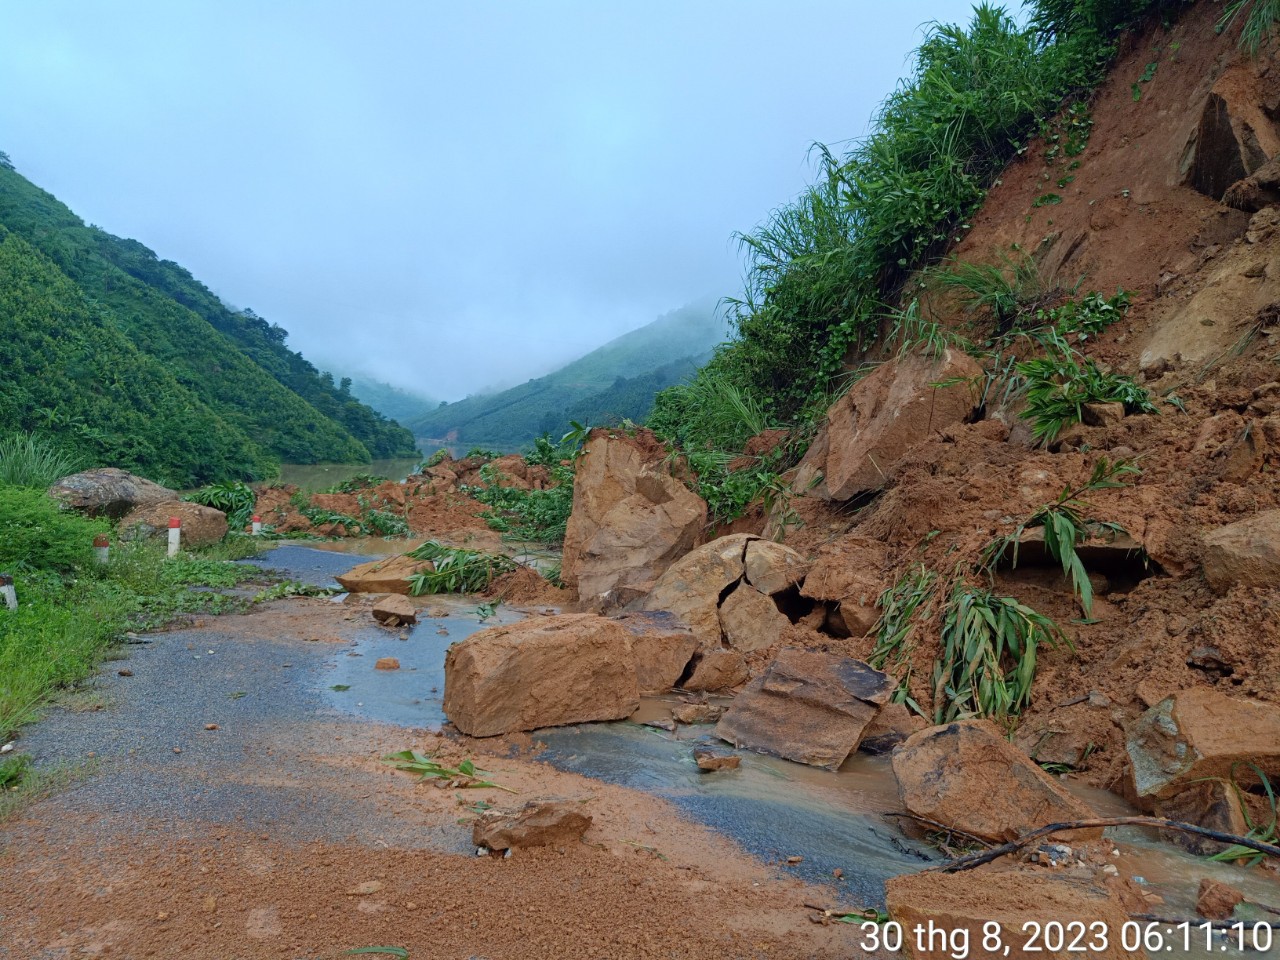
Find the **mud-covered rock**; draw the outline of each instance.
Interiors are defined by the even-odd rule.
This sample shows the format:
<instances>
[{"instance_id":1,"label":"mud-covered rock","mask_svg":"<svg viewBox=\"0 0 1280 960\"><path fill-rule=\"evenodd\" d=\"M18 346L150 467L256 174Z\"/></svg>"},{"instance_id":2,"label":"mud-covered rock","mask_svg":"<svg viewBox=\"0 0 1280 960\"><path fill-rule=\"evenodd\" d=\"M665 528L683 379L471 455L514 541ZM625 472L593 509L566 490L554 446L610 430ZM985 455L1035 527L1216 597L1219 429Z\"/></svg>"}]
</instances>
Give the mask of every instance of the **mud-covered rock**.
<instances>
[{"instance_id":1,"label":"mud-covered rock","mask_svg":"<svg viewBox=\"0 0 1280 960\"><path fill-rule=\"evenodd\" d=\"M228 532L226 514L214 508L175 499L150 503L131 511L120 521L118 528L121 538L127 540L152 539L167 539L171 517L178 517L181 523L181 545L183 549L203 547L220 542Z\"/></svg>"},{"instance_id":2,"label":"mud-covered rock","mask_svg":"<svg viewBox=\"0 0 1280 960\"><path fill-rule=\"evenodd\" d=\"M860 661L827 653L784 647L763 676L753 682L734 700L716 727L716 735L734 745L812 765L835 769L857 748L864 731L895 687L891 678Z\"/></svg>"},{"instance_id":3,"label":"mud-covered rock","mask_svg":"<svg viewBox=\"0 0 1280 960\"><path fill-rule=\"evenodd\" d=\"M398 594L391 594L378 600L372 608L372 615L378 622L391 626L398 626L417 623L417 611L415 606L406 596Z\"/></svg>"},{"instance_id":4,"label":"mud-covered rock","mask_svg":"<svg viewBox=\"0 0 1280 960\"><path fill-rule=\"evenodd\" d=\"M137 508L160 502L178 500L178 492L118 468L97 468L61 478L49 488L48 494L68 507L92 516L100 516L117 521Z\"/></svg>"},{"instance_id":5,"label":"mud-covered rock","mask_svg":"<svg viewBox=\"0 0 1280 960\"><path fill-rule=\"evenodd\" d=\"M738 584L720 605L718 613L723 637L731 648L744 652L751 652L768 648L777 644L783 631L791 623L770 597L744 581Z\"/></svg>"},{"instance_id":6,"label":"mud-covered rock","mask_svg":"<svg viewBox=\"0 0 1280 960\"><path fill-rule=\"evenodd\" d=\"M884 543L860 535L850 535L839 539L821 548L801 588L801 595L811 599L835 604L828 619L828 629L835 634L845 636L864 636L879 619L878 598L890 584L885 574L889 551Z\"/></svg>"},{"instance_id":7,"label":"mud-covered rock","mask_svg":"<svg viewBox=\"0 0 1280 960\"><path fill-rule=\"evenodd\" d=\"M928 725L923 718L911 712L903 703L884 703L863 732L858 749L864 752L877 755L889 752L916 732Z\"/></svg>"},{"instance_id":8,"label":"mud-covered rock","mask_svg":"<svg viewBox=\"0 0 1280 960\"><path fill-rule=\"evenodd\" d=\"M638 606L645 611L665 611L673 614L692 629L693 633L706 646L719 646L721 639L721 628L718 613L720 600L727 590L744 576L746 548L754 538L745 533L719 538L694 550L669 567Z\"/></svg>"},{"instance_id":9,"label":"mud-covered rock","mask_svg":"<svg viewBox=\"0 0 1280 960\"><path fill-rule=\"evenodd\" d=\"M893 752L892 766L898 782L899 796L907 811L993 842L1005 842L1047 824L1092 818L1092 811L1043 771L986 720L965 720L926 729L911 736ZM1100 837L1101 830L1073 831L1073 837Z\"/></svg>"},{"instance_id":10,"label":"mud-covered rock","mask_svg":"<svg viewBox=\"0 0 1280 960\"><path fill-rule=\"evenodd\" d=\"M739 768L741 761L741 756L714 750L709 748L699 748L694 750L693 755L696 764L700 770L710 772L714 771Z\"/></svg>"},{"instance_id":11,"label":"mud-covered rock","mask_svg":"<svg viewBox=\"0 0 1280 960\"><path fill-rule=\"evenodd\" d=\"M802 462L797 478L822 476L816 487L796 491L841 502L884 487L896 463L913 447L970 417L976 405L973 383L983 375L980 366L960 350L947 349L937 358L917 353L890 360L861 380L829 409L820 436Z\"/></svg>"},{"instance_id":12,"label":"mud-covered rock","mask_svg":"<svg viewBox=\"0 0 1280 960\"><path fill-rule=\"evenodd\" d=\"M1164 819L1196 825L1230 835L1242 836L1249 832L1249 825L1240 795L1234 787L1220 779L1209 779L1193 783L1167 797L1151 802L1152 813ZM1200 856L1212 856L1227 848L1226 844L1180 830L1161 830L1162 839ZM1145 798L1138 798L1141 804Z\"/></svg>"},{"instance_id":13,"label":"mud-covered rock","mask_svg":"<svg viewBox=\"0 0 1280 960\"><path fill-rule=\"evenodd\" d=\"M729 690L743 683L749 678L750 674L742 654L737 651L715 647L702 649L695 657L690 675L680 684L683 689L693 692L716 692Z\"/></svg>"},{"instance_id":14,"label":"mud-covered rock","mask_svg":"<svg viewBox=\"0 0 1280 960\"><path fill-rule=\"evenodd\" d=\"M592 431L577 467L572 510L566 530L561 578L577 592L584 609L600 612L612 611L647 594L665 570L697 544L706 522L706 503L671 474L665 447L646 429L631 434L600 429Z\"/></svg>"},{"instance_id":15,"label":"mud-covered rock","mask_svg":"<svg viewBox=\"0 0 1280 960\"><path fill-rule=\"evenodd\" d=\"M445 663L444 714L466 735L480 737L583 722L622 719L632 714L640 702L636 668L631 654L631 632L620 623L587 613L532 619L480 631L448 648Z\"/></svg>"},{"instance_id":16,"label":"mud-covered rock","mask_svg":"<svg viewBox=\"0 0 1280 960\"><path fill-rule=\"evenodd\" d=\"M388 593L408 596L411 591L410 577L417 573L433 569L429 561L417 560L407 555L374 561L359 565L335 578L343 588L353 593Z\"/></svg>"},{"instance_id":17,"label":"mud-covered rock","mask_svg":"<svg viewBox=\"0 0 1280 960\"><path fill-rule=\"evenodd\" d=\"M582 811L582 804L571 800L547 798L531 800L516 810L492 810L483 812L473 824L472 839L475 845L493 851L574 843L579 841L592 824L593 818Z\"/></svg>"},{"instance_id":18,"label":"mud-covered rock","mask_svg":"<svg viewBox=\"0 0 1280 960\"><path fill-rule=\"evenodd\" d=\"M1206 577L1214 591L1221 593L1238 584L1256 588L1270 588L1280 581L1280 510L1268 510L1244 520L1217 528L1204 536L1205 548L1203 562Z\"/></svg>"},{"instance_id":19,"label":"mud-covered rock","mask_svg":"<svg viewBox=\"0 0 1280 960\"><path fill-rule=\"evenodd\" d=\"M1232 698L1210 688L1179 691L1154 705L1126 727L1126 744L1137 798L1148 801L1166 799L1204 777L1235 778L1241 781L1256 780L1255 767L1273 779L1280 777L1280 708L1262 702Z\"/></svg>"},{"instance_id":20,"label":"mud-covered rock","mask_svg":"<svg viewBox=\"0 0 1280 960\"><path fill-rule=\"evenodd\" d=\"M759 592L766 595L778 594L803 582L811 564L796 551L782 544L762 539L748 541L744 561L745 580Z\"/></svg>"},{"instance_id":21,"label":"mud-covered rock","mask_svg":"<svg viewBox=\"0 0 1280 960\"><path fill-rule=\"evenodd\" d=\"M1090 924L1103 924L1107 935L1093 940L1089 953L1096 960L1144 960L1145 953L1124 951L1119 933L1130 918L1120 903L1106 891L1083 882L1024 872L975 872L951 873L925 872L895 877L886 880L886 903L889 914L904 930L903 944L906 954L917 960L954 960L960 942L967 944L967 956L975 960L1002 958L1069 960L1080 955L1068 949L1073 941L1071 936L1047 942L1043 934L1032 941L1030 923L1043 932L1050 923L1060 924L1065 931L1073 923L1082 924L1085 931L1098 930ZM998 949L983 948L987 932L1001 945ZM999 924L998 935L986 925ZM1061 949L1048 949L1061 942ZM917 927L925 933L917 937Z\"/></svg>"},{"instance_id":22,"label":"mud-covered rock","mask_svg":"<svg viewBox=\"0 0 1280 960\"><path fill-rule=\"evenodd\" d=\"M636 670L639 693L643 696L663 693L673 688L684 674L699 646L697 638L671 614L659 612L627 613L613 619L631 634L631 653Z\"/></svg>"}]
</instances>

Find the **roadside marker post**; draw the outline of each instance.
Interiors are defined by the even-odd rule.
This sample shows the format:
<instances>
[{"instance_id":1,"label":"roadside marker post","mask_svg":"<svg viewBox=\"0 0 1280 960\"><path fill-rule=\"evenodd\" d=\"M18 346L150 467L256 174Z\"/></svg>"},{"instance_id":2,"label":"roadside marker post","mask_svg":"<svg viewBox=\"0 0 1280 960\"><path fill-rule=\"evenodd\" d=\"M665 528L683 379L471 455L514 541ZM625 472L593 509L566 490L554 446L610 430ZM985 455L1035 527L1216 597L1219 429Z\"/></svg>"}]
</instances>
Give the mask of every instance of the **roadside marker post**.
<instances>
[{"instance_id":1,"label":"roadside marker post","mask_svg":"<svg viewBox=\"0 0 1280 960\"><path fill-rule=\"evenodd\" d=\"M261 534L262 528L262 524L260 515L252 515L252 535L257 536Z\"/></svg>"},{"instance_id":2,"label":"roadside marker post","mask_svg":"<svg viewBox=\"0 0 1280 960\"><path fill-rule=\"evenodd\" d=\"M12 611L18 609L18 604L12 575L7 573L0 573L0 596L3 596L4 602L8 609Z\"/></svg>"},{"instance_id":3,"label":"roadside marker post","mask_svg":"<svg viewBox=\"0 0 1280 960\"><path fill-rule=\"evenodd\" d=\"M181 536L181 521L179 517L170 517L169 521L168 540L168 549L167 554L169 558L174 557L179 551Z\"/></svg>"},{"instance_id":4,"label":"roadside marker post","mask_svg":"<svg viewBox=\"0 0 1280 960\"><path fill-rule=\"evenodd\" d=\"M109 561L109 548L110 544L107 536L101 534L96 536L93 541L94 554L96 560L99 564L106 565Z\"/></svg>"}]
</instances>

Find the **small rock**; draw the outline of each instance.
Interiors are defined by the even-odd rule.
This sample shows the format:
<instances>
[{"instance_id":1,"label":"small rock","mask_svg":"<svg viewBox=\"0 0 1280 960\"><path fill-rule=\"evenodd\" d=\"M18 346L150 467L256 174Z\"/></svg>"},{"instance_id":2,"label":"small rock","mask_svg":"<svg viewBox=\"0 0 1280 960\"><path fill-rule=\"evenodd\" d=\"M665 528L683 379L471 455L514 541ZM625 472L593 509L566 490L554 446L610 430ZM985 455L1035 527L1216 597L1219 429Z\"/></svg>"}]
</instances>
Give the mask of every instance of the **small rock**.
<instances>
[{"instance_id":1,"label":"small rock","mask_svg":"<svg viewBox=\"0 0 1280 960\"><path fill-rule=\"evenodd\" d=\"M1235 907L1244 900L1243 893L1228 885L1206 877L1200 881L1196 910L1199 914L1209 920L1226 920L1232 917Z\"/></svg>"},{"instance_id":2,"label":"small rock","mask_svg":"<svg viewBox=\"0 0 1280 960\"><path fill-rule=\"evenodd\" d=\"M477 847L493 850L507 850L514 847L546 846L580 840L592 823L592 817L581 812L579 803L566 800L549 798L532 800L519 809L504 811L486 811L474 822L472 838Z\"/></svg>"},{"instance_id":3,"label":"small rock","mask_svg":"<svg viewBox=\"0 0 1280 960\"><path fill-rule=\"evenodd\" d=\"M396 593L379 599L372 609L372 614L375 620L388 626L397 626L417 623L417 614L416 609L408 597Z\"/></svg>"},{"instance_id":4,"label":"small rock","mask_svg":"<svg viewBox=\"0 0 1280 960\"><path fill-rule=\"evenodd\" d=\"M786 858L786 863L790 865L794 865L803 862L803 856L790 856Z\"/></svg>"},{"instance_id":5,"label":"small rock","mask_svg":"<svg viewBox=\"0 0 1280 960\"><path fill-rule=\"evenodd\" d=\"M384 884L380 881L364 881L346 892L348 896L367 896L379 892L384 888Z\"/></svg>"},{"instance_id":6,"label":"small rock","mask_svg":"<svg viewBox=\"0 0 1280 960\"><path fill-rule=\"evenodd\" d=\"M374 669L388 671L400 670L400 663L398 659L393 657L385 657L377 660Z\"/></svg>"},{"instance_id":7,"label":"small rock","mask_svg":"<svg viewBox=\"0 0 1280 960\"><path fill-rule=\"evenodd\" d=\"M739 755L722 753L709 749L701 748L695 750L693 755L698 767L704 771L713 771L739 768L742 759Z\"/></svg>"},{"instance_id":8,"label":"small rock","mask_svg":"<svg viewBox=\"0 0 1280 960\"><path fill-rule=\"evenodd\" d=\"M119 677L130 677L134 676L133 671L127 668L123 668L117 671Z\"/></svg>"},{"instance_id":9,"label":"small rock","mask_svg":"<svg viewBox=\"0 0 1280 960\"><path fill-rule=\"evenodd\" d=\"M208 723L203 726L206 731L216 731L220 729L218 724L214 723Z\"/></svg>"},{"instance_id":10,"label":"small rock","mask_svg":"<svg viewBox=\"0 0 1280 960\"><path fill-rule=\"evenodd\" d=\"M173 747L171 751L175 754L181 754L182 752L182 748L178 747Z\"/></svg>"},{"instance_id":11,"label":"small rock","mask_svg":"<svg viewBox=\"0 0 1280 960\"><path fill-rule=\"evenodd\" d=\"M672 718L679 723L687 725L709 723L713 723L719 720L725 710L725 706L702 703L691 703L674 708L671 712Z\"/></svg>"},{"instance_id":12,"label":"small rock","mask_svg":"<svg viewBox=\"0 0 1280 960\"><path fill-rule=\"evenodd\" d=\"M841 868L835 868L832 872L833 877L836 879L843 879L844 873Z\"/></svg>"},{"instance_id":13,"label":"small rock","mask_svg":"<svg viewBox=\"0 0 1280 960\"><path fill-rule=\"evenodd\" d=\"M202 904L204 912L212 914L216 912L217 908L217 899L213 896L206 896L203 901Z\"/></svg>"}]
</instances>

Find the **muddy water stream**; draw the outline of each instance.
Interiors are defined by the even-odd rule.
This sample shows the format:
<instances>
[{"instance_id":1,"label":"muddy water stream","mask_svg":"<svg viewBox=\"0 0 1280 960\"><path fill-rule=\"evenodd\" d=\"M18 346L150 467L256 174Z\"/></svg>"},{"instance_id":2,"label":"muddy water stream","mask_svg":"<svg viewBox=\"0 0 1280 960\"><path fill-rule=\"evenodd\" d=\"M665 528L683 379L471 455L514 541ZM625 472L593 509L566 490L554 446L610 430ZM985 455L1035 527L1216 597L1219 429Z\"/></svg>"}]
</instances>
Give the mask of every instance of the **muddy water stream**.
<instances>
[{"instance_id":1,"label":"muddy water stream","mask_svg":"<svg viewBox=\"0 0 1280 960\"><path fill-rule=\"evenodd\" d=\"M904 836L891 814L901 811L889 758L855 754L836 774L744 751L739 770L703 774L691 759L694 745L728 746L711 736L712 726L679 727L676 734L642 725L646 720L665 719L676 697L645 698L631 720L543 730L532 735L546 747L537 756L557 768L660 795L695 819L734 839L752 854L806 880L829 885L833 900L850 906L883 905L885 878L918 870L942 858L934 848ZM412 728L438 729L443 723L444 655L450 645L485 627L520 620L523 613L504 606L482 624L475 600L449 597L433 600L431 607L445 616L427 617L406 633L371 627L329 659L324 692L335 711ZM1151 910L1161 916L1193 919L1198 880L1207 874L1239 888L1249 900L1280 906L1280 885L1268 871L1205 862L1136 828L1119 828L1108 832L1121 854L1118 863L1123 874L1137 877L1165 901ZM265 555L260 563L322 584L341 555L289 545ZM1069 782L1065 784L1103 816L1134 813L1118 796ZM376 658L396 656L402 670L390 672L369 669ZM844 873L841 882L832 881L836 868ZM1280 956L1280 944L1270 955Z\"/></svg>"}]
</instances>

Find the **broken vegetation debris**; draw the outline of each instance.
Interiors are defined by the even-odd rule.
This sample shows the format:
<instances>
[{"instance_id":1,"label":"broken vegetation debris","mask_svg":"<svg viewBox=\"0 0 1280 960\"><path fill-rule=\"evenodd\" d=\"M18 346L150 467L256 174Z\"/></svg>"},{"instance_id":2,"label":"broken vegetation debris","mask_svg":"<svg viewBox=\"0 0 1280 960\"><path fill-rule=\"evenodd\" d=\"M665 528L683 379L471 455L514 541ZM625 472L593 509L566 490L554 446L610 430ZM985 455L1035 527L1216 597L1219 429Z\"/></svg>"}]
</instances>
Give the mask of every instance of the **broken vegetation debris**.
<instances>
[{"instance_id":1,"label":"broken vegetation debris","mask_svg":"<svg viewBox=\"0 0 1280 960\"><path fill-rule=\"evenodd\" d=\"M464 760L455 768L447 767L431 757L409 749L385 756L382 760L396 769L419 774L421 780L433 779L447 782L447 786L464 789L473 788L492 788L515 794L517 791L483 779L477 775L485 773L476 768L473 761L469 759Z\"/></svg>"}]
</instances>

